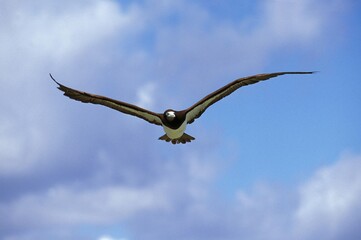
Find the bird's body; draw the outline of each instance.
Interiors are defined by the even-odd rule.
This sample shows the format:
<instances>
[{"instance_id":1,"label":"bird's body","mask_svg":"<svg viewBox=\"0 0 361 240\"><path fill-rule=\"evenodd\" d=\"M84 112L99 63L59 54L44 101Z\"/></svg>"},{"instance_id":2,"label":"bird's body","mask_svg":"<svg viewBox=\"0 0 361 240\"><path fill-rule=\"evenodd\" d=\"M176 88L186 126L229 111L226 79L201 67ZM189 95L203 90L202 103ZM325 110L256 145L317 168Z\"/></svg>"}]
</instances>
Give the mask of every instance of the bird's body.
<instances>
[{"instance_id":1,"label":"bird's body","mask_svg":"<svg viewBox=\"0 0 361 240\"><path fill-rule=\"evenodd\" d=\"M103 105L119 111L128 114L141 118L153 124L159 125L163 127L166 134L158 138L174 144L191 142L195 138L185 133L187 124L193 123L195 119L201 116L208 107L232 93L240 87L255 83L285 74L311 74L314 72L276 72L278 73L260 74L243 78L240 78L211 93L187 109L180 111L169 109L162 113L156 113L125 102L123 102L106 97L92 94L76 90L65 86L59 83L50 75L50 76L58 85L58 89L64 92L64 95L72 99L86 103L90 103Z\"/></svg>"},{"instance_id":2,"label":"bird's body","mask_svg":"<svg viewBox=\"0 0 361 240\"><path fill-rule=\"evenodd\" d=\"M177 139L181 137L185 131L186 129L187 122L186 121L182 121L184 122L178 127L179 128L173 129L169 127L164 124L163 123L163 128L167 136L171 139Z\"/></svg>"}]
</instances>

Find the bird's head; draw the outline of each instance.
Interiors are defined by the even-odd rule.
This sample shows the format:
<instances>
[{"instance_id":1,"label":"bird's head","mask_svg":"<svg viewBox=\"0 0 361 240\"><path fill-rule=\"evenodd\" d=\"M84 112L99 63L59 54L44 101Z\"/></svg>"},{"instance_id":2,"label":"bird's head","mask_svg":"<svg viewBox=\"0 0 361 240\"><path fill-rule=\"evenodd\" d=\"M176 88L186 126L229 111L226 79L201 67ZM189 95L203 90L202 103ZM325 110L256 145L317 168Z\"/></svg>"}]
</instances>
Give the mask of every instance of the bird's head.
<instances>
[{"instance_id":1,"label":"bird's head","mask_svg":"<svg viewBox=\"0 0 361 240\"><path fill-rule=\"evenodd\" d=\"M176 117L175 111L170 109L168 111L167 109L164 113L165 118L170 122L172 122Z\"/></svg>"}]
</instances>

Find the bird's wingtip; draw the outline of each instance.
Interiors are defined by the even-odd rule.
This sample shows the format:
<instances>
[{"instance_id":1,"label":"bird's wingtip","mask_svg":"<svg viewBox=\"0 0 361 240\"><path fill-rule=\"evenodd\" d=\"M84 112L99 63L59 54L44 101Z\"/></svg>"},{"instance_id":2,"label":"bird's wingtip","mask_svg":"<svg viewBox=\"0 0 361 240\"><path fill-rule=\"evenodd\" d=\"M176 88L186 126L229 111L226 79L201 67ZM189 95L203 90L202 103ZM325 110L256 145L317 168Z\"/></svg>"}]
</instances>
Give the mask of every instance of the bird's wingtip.
<instances>
[{"instance_id":1,"label":"bird's wingtip","mask_svg":"<svg viewBox=\"0 0 361 240\"><path fill-rule=\"evenodd\" d=\"M313 74L319 72L317 71L305 71L307 72L302 72L300 73L309 74Z\"/></svg>"},{"instance_id":2,"label":"bird's wingtip","mask_svg":"<svg viewBox=\"0 0 361 240\"><path fill-rule=\"evenodd\" d=\"M61 84L55 80L55 79L50 72L49 75L54 82L60 86L61 86Z\"/></svg>"},{"instance_id":3,"label":"bird's wingtip","mask_svg":"<svg viewBox=\"0 0 361 240\"><path fill-rule=\"evenodd\" d=\"M292 73L299 74L313 74L319 72L317 71L304 71L302 72L294 72Z\"/></svg>"}]
</instances>

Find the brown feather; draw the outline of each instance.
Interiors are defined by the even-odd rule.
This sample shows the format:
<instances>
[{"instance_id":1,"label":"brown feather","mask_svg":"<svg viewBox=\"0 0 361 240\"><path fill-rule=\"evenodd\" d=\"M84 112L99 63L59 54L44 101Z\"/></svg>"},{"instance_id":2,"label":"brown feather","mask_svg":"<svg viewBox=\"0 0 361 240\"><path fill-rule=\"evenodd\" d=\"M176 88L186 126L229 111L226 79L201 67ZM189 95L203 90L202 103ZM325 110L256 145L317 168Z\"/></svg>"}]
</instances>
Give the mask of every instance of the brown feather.
<instances>
[{"instance_id":1,"label":"brown feather","mask_svg":"<svg viewBox=\"0 0 361 240\"><path fill-rule=\"evenodd\" d=\"M128 103L116 100L106 97L76 90L65 86L56 81L50 73L50 76L54 82L58 84L58 89L64 92L64 95L72 99L86 103L98 104L114 109L123 113L132 115L143 119L151 123L158 125L162 125L162 121L163 115L150 111Z\"/></svg>"},{"instance_id":2,"label":"brown feather","mask_svg":"<svg viewBox=\"0 0 361 240\"><path fill-rule=\"evenodd\" d=\"M282 75L289 74L311 74L315 72L278 72L276 73L264 74L260 74L252 76L237 79L221 88L213 92L202 99L190 107L182 111L186 112L187 119L187 123L191 123L202 115L208 107L225 97L229 95L241 87L259 82L260 81L268 80L268 79Z\"/></svg>"}]
</instances>

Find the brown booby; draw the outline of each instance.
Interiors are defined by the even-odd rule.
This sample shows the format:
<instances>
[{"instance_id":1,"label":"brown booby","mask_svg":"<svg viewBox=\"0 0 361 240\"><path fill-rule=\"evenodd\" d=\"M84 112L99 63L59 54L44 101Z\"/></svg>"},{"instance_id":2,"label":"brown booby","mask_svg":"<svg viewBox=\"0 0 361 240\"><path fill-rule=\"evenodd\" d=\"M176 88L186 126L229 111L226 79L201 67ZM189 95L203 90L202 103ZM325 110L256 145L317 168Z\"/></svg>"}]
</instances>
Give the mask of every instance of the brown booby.
<instances>
[{"instance_id":1,"label":"brown booby","mask_svg":"<svg viewBox=\"0 0 361 240\"><path fill-rule=\"evenodd\" d=\"M184 110L178 111L171 109L166 110L164 113L156 113L140 107L124 102L112 99L104 96L96 95L76 90L65 86L56 81L50 73L50 76L54 82L58 84L58 89L64 92L64 95L72 99L86 103L100 104L119 111L123 113L132 115L144 119L150 123L162 126L166 134L165 134L158 139L176 144L190 142L195 139L195 138L185 133L186 125L192 123L203 114L208 107L232 93L240 87L252 84L282 75L289 74L311 74L315 72L275 72L277 73L260 74L237 79L206 96L202 99L190 107Z\"/></svg>"}]
</instances>

